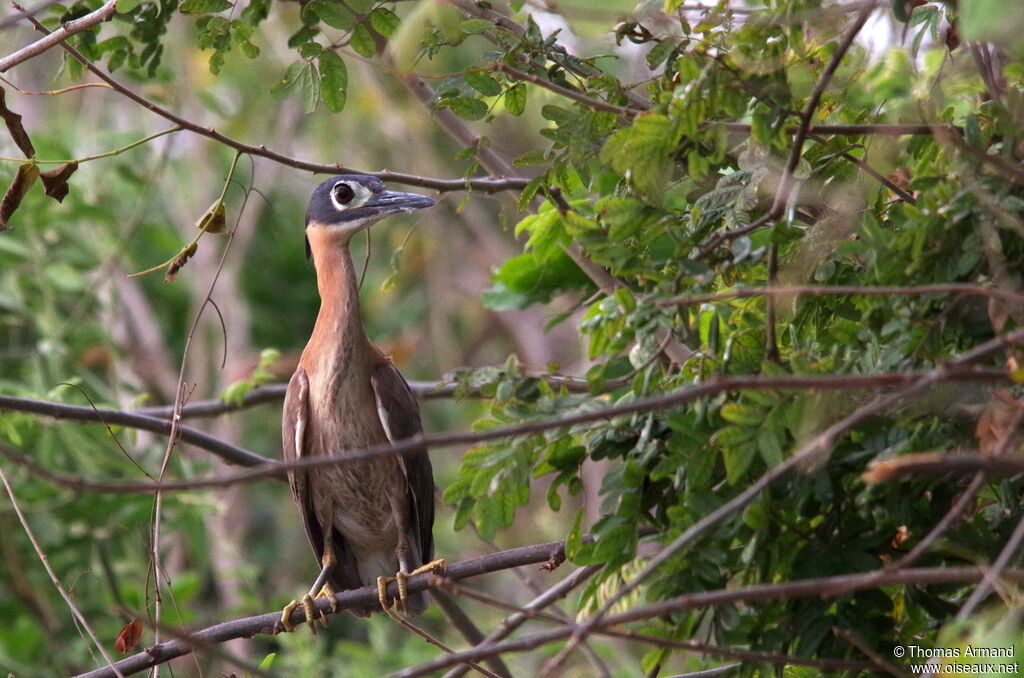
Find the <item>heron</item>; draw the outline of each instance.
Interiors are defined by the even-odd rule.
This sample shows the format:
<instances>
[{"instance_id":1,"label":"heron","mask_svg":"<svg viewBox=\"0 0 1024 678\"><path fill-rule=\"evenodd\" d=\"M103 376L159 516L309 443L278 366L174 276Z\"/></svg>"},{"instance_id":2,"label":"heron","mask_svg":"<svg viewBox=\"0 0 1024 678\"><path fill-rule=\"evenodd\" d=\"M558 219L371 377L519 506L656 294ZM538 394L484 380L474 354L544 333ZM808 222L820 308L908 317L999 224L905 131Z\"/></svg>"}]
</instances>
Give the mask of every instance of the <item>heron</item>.
<instances>
[{"instance_id":1,"label":"heron","mask_svg":"<svg viewBox=\"0 0 1024 678\"><path fill-rule=\"evenodd\" d=\"M324 181L313 190L305 218L306 253L313 261L321 304L312 333L289 383L283 409L282 441L284 461L323 457L411 438L423 431L417 403L406 381L385 355L365 335L359 302L359 285L349 247L353 237L388 215L430 207L436 201L424 195L388 190L376 176L339 175ZM433 560L434 481L426 449L420 448L406 453L306 469L289 469L288 475L292 496L300 511L307 536L322 569L309 593L285 607L280 620L285 631L294 630L289 618L296 607L303 606L306 620L315 634L313 599L326 595L337 612L334 592L377 584L379 604L353 607L349 610L362 618L381 610L392 613L386 589L389 582L398 581L399 596L393 606L405 615L418 615L428 606L424 591L408 596L406 578L416 573L443 568L443 562Z\"/></svg>"}]
</instances>

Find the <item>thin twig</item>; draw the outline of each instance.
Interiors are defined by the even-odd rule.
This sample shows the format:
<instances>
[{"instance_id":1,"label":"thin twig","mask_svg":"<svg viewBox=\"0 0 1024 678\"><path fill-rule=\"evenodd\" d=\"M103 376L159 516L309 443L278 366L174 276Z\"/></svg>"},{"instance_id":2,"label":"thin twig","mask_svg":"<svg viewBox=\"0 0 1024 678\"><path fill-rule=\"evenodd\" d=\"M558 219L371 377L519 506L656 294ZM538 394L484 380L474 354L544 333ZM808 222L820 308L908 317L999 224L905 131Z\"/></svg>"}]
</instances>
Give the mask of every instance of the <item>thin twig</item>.
<instances>
[{"instance_id":1,"label":"thin twig","mask_svg":"<svg viewBox=\"0 0 1024 678\"><path fill-rule=\"evenodd\" d=\"M845 159L855 164L863 171L894 193L901 201L912 205L916 204L916 200L912 195L876 170L864 160L853 155L847 151L843 151L838 154ZM819 135L812 133L807 134L809 138L822 144L827 142Z\"/></svg>"},{"instance_id":2,"label":"thin twig","mask_svg":"<svg viewBox=\"0 0 1024 678\"><path fill-rule=\"evenodd\" d=\"M836 626L832 626L832 630L835 635L841 638L855 647L868 657L877 667L898 678L906 678L911 675L883 657L877 652L861 637L854 631Z\"/></svg>"},{"instance_id":3,"label":"thin twig","mask_svg":"<svg viewBox=\"0 0 1024 678\"><path fill-rule=\"evenodd\" d=\"M0 73L5 72L12 67L38 55L69 38L70 36L93 27L111 19L116 10L117 0L109 0L98 9L77 19L66 22L57 30L0 60ZM31 20L33 19L29 13L16 2L12 2L12 6Z\"/></svg>"},{"instance_id":4,"label":"thin twig","mask_svg":"<svg viewBox=\"0 0 1024 678\"><path fill-rule=\"evenodd\" d=\"M804 295L809 296L846 295L855 296L917 296L933 294L961 294L985 296L1024 304L1024 294L982 285L965 283L942 284L911 286L870 286L848 285L823 286L813 285L739 289L701 295L694 295L680 298L657 300L654 305L665 307L680 306L690 306L730 299L740 299L764 296L780 297Z\"/></svg>"},{"instance_id":5,"label":"thin twig","mask_svg":"<svg viewBox=\"0 0 1024 678\"><path fill-rule=\"evenodd\" d=\"M596 111L610 112L627 118L643 113L644 109L619 106L594 98L579 90L571 89L514 68L506 64L499 62L495 64L495 69L517 80L529 82L564 97L568 98Z\"/></svg>"},{"instance_id":6,"label":"thin twig","mask_svg":"<svg viewBox=\"0 0 1024 678\"><path fill-rule=\"evenodd\" d=\"M35 536L17 501L12 486L0 466L0 480L5 488L12 506L22 526L23 530L31 543L51 581L67 604L73 616L85 631L107 664L107 668L101 670L109 670L111 675L124 678L124 674L117 667L103 645L98 639L91 627L63 585L50 565L49 560Z\"/></svg>"},{"instance_id":7,"label":"thin twig","mask_svg":"<svg viewBox=\"0 0 1024 678\"><path fill-rule=\"evenodd\" d=\"M985 568L985 573L983 578L956 615L957 620L962 621L969 617L977 607L988 595L992 590L996 582L1003 574L1011 559L1015 557L1024 539L1024 516L1018 522L1013 532L994 562L991 567Z\"/></svg>"},{"instance_id":8,"label":"thin twig","mask_svg":"<svg viewBox=\"0 0 1024 678\"><path fill-rule=\"evenodd\" d=\"M812 124L808 130L808 137L812 135L871 136L934 136L942 132L953 132L956 128L946 125L912 124L889 124L873 123L871 124L826 124L816 125ZM731 131L749 133L752 129L752 124L744 123L720 121L705 121L704 125L715 126L722 126ZM799 129L796 125L784 128L787 133L794 133Z\"/></svg>"}]
</instances>

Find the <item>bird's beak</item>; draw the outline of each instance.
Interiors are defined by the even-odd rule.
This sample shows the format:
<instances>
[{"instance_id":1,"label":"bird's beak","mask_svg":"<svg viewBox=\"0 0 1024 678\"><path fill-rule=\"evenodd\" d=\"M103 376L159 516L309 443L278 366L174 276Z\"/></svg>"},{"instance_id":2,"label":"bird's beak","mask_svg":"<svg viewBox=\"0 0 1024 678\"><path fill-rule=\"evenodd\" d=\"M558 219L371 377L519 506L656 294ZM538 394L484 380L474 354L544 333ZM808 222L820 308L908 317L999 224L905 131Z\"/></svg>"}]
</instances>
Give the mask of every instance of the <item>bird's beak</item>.
<instances>
[{"instance_id":1,"label":"bird's beak","mask_svg":"<svg viewBox=\"0 0 1024 678\"><path fill-rule=\"evenodd\" d=\"M361 207L368 208L378 215L383 215L400 212L408 212L432 206L436 201L426 196L413 193L385 190L366 203Z\"/></svg>"}]
</instances>

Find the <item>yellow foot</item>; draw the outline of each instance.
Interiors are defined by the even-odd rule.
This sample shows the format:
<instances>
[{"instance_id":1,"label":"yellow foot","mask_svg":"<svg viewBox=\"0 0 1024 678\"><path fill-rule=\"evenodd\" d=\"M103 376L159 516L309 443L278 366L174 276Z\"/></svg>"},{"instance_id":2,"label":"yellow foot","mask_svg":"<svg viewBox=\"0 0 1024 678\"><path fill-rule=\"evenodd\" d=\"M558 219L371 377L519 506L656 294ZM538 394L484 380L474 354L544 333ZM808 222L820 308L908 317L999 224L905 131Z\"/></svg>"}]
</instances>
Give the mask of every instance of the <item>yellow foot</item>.
<instances>
[{"instance_id":1,"label":"yellow foot","mask_svg":"<svg viewBox=\"0 0 1024 678\"><path fill-rule=\"evenodd\" d=\"M392 603L398 612L405 614L408 597L407 579L411 576L428 572L440 574L446 570L446 562L442 559L438 559L419 567L408 573L398 571L394 577L386 577L382 576L377 578L378 599L383 610L391 614ZM394 581L398 583L399 597L394 603L389 601L386 590L387 584Z\"/></svg>"},{"instance_id":2,"label":"yellow foot","mask_svg":"<svg viewBox=\"0 0 1024 678\"><path fill-rule=\"evenodd\" d=\"M285 632L292 632L295 628L290 619L293 611L301 605L305 613L306 622L310 627L312 634L316 637L315 612L313 605L313 600L311 596L307 594L300 600L293 600L283 608L280 622Z\"/></svg>"},{"instance_id":3,"label":"yellow foot","mask_svg":"<svg viewBox=\"0 0 1024 678\"><path fill-rule=\"evenodd\" d=\"M332 613L337 613L340 609L335 596L335 592L329 584L325 584L315 598L316 599L323 597L328 599ZM325 626L327 626L328 620L326 614L322 614L320 618L321 623Z\"/></svg>"}]
</instances>

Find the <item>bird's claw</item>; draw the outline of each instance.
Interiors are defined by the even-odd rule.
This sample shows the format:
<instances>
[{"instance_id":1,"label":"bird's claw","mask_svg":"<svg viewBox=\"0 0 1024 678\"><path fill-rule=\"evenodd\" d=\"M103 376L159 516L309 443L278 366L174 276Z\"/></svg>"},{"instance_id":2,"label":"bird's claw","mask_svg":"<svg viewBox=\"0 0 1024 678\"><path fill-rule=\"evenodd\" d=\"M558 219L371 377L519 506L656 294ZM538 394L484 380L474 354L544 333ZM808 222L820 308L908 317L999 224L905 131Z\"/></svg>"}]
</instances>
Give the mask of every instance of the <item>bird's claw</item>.
<instances>
[{"instance_id":1,"label":"bird's claw","mask_svg":"<svg viewBox=\"0 0 1024 678\"><path fill-rule=\"evenodd\" d=\"M283 608L280 622L284 632L292 632L295 627L289 619L296 608L300 606L304 609L306 622L309 626L314 637L317 635L316 620L316 611L314 605L315 598L310 595L306 594L301 600L293 600ZM332 613L338 612L339 608L337 601L334 596L334 592L329 585L324 585L316 598L325 597L329 599ZM327 626L327 614L321 614L319 619L322 625Z\"/></svg>"},{"instance_id":2,"label":"bird's claw","mask_svg":"<svg viewBox=\"0 0 1024 678\"><path fill-rule=\"evenodd\" d=\"M415 575L430 572L436 574L442 574L446 568L446 562L442 559L437 559L421 566L408 573L400 571L396 573L394 577L386 577L382 576L377 578L378 599L383 611L392 614L392 606L397 613L406 614L406 602L408 598L408 578ZM389 602L386 587L391 582L397 582L399 596L395 601Z\"/></svg>"}]
</instances>

